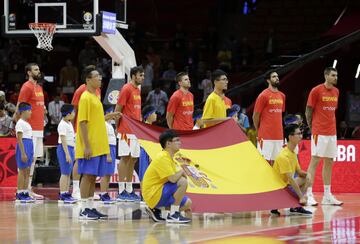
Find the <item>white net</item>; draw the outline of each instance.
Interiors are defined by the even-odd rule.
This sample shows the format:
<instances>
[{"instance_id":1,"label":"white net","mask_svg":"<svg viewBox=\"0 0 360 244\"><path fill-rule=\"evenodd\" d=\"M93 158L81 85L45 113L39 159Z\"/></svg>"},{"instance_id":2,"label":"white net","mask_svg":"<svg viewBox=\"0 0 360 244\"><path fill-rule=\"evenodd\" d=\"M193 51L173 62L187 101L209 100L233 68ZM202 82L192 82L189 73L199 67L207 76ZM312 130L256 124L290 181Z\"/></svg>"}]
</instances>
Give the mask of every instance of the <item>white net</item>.
<instances>
[{"instance_id":1,"label":"white net","mask_svg":"<svg viewBox=\"0 0 360 244\"><path fill-rule=\"evenodd\" d=\"M30 22L29 27L37 38L38 42L37 48L47 50L45 51L49 51L53 50L52 43L53 36L56 30L56 25L52 23L31 23Z\"/></svg>"}]
</instances>

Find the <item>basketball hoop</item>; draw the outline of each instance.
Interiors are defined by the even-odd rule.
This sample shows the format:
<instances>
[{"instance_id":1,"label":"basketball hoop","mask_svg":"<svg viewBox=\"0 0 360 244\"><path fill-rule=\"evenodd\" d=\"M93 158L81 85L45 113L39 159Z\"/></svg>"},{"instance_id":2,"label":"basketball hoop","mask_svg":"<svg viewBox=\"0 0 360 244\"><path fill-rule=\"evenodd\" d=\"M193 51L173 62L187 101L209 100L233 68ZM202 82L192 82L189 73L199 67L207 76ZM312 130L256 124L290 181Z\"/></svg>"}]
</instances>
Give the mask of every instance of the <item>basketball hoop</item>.
<instances>
[{"instance_id":1,"label":"basketball hoop","mask_svg":"<svg viewBox=\"0 0 360 244\"><path fill-rule=\"evenodd\" d=\"M56 24L52 23L31 23L30 22L29 27L37 38L38 42L37 48L46 50L47 51L51 51L53 48L51 44L52 42L53 36L56 30Z\"/></svg>"}]
</instances>

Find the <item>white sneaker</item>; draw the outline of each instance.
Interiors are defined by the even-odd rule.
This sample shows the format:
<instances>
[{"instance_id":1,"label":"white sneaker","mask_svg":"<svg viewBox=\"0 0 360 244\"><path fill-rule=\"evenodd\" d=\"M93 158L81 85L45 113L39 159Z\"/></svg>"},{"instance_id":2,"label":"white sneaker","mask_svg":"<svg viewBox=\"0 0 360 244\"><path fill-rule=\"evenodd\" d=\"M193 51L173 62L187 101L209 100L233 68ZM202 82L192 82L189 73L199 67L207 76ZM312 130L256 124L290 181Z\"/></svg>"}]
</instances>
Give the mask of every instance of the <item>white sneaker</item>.
<instances>
[{"instance_id":1,"label":"white sneaker","mask_svg":"<svg viewBox=\"0 0 360 244\"><path fill-rule=\"evenodd\" d=\"M339 206L343 204L343 202L339 201L331 194L327 195L324 195L322 200L322 204L325 205L332 205Z\"/></svg>"},{"instance_id":2,"label":"white sneaker","mask_svg":"<svg viewBox=\"0 0 360 244\"><path fill-rule=\"evenodd\" d=\"M29 189L29 193L30 197L31 197L36 200L44 200L45 199L43 195L37 194L31 189L30 191Z\"/></svg>"},{"instance_id":3,"label":"white sneaker","mask_svg":"<svg viewBox=\"0 0 360 244\"><path fill-rule=\"evenodd\" d=\"M317 206L318 204L318 202L314 199L314 195L312 194L308 194L307 197L307 204L305 205L310 206Z\"/></svg>"}]
</instances>

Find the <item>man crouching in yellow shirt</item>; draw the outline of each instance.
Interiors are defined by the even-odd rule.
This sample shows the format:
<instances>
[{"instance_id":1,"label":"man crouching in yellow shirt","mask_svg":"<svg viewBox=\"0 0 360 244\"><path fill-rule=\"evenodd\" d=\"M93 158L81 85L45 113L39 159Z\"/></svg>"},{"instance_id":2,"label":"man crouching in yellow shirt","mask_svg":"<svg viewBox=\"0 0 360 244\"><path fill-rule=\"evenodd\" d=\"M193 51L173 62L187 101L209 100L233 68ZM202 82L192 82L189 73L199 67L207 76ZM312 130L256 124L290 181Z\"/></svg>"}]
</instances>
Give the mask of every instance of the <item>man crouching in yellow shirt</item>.
<instances>
[{"instance_id":1,"label":"man crouching in yellow shirt","mask_svg":"<svg viewBox=\"0 0 360 244\"><path fill-rule=\"evenodd\" d=\"M289 189L298 196L300 205L305 205L307 201L306 197L304 194L310 185L310 175L301 169L298 161L296 153L294 152L295 148L302 139L302 132L297 124L288 124L284 129L284 135L288 143L281 151L275 159L273 167L276 173L279 174L280 178L287 184ZM290 208L290 214L303 215L312 215L312 212L308 211L300 206L296 208ZM279 210L271 210L271 213L275 215L280 215ZM296 178L295 173L298 173Z\"/></svg>"},{"instance_id":2,"label":"man crouching in yellow shirt","mask_svg":"<svg viewBox=\"0 0 360 244\"><path fill-rule=\"evenodd\" d=\"M161 208L166 208L171 210L166 219L166 222L171 223L187 223L191 221L191 200L185 195L188 184L185 173L182 169L177 167L177 165L173 159L175 153L179 151L181 144L178 134L172 130L166 130L159 136L159 141L163 149L152 161L146 171L143 179L142 190L143 198L148 206L146 209L151 218L156 222L165 221L161 216ZM181 215L180 211L185 211L186 218Z\"/></svg>"}]
</instances>

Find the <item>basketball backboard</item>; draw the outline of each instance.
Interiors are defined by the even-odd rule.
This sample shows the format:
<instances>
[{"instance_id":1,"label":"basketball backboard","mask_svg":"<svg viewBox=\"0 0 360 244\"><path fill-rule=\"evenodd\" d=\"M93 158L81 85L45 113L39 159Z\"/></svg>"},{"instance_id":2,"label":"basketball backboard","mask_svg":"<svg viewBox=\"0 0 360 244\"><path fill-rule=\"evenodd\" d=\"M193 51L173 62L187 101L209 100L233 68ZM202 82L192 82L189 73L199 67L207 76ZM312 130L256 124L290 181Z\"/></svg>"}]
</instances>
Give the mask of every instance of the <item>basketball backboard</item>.
<instances>
[{"instance_id":1,"label":"basketball backboard","mask_svg":"<svg viewBox=\"0 0 360 244\"><path fill-rule=\"evenodd\" d=\"M4 14L2 17L2 28L5 36L28 36L33 35L29 27L29 23L38 23L43 22L52 23L56 23L56 36L92 36L101 34L101 17L99 13L99 0L4 0Z\"/></svg>"}]
</instances>

